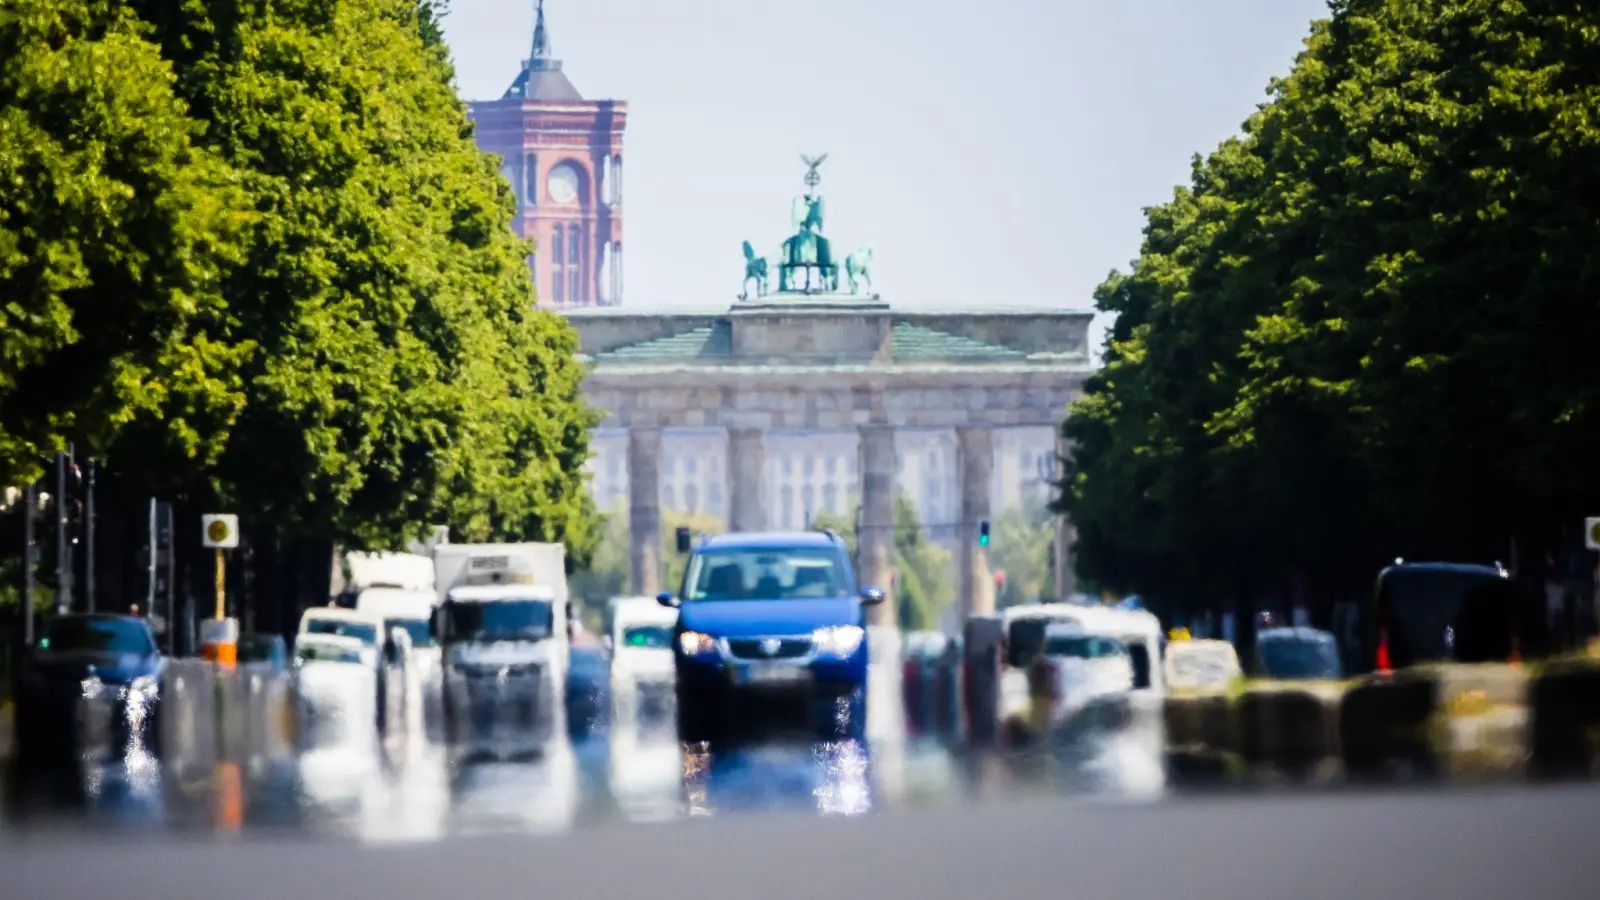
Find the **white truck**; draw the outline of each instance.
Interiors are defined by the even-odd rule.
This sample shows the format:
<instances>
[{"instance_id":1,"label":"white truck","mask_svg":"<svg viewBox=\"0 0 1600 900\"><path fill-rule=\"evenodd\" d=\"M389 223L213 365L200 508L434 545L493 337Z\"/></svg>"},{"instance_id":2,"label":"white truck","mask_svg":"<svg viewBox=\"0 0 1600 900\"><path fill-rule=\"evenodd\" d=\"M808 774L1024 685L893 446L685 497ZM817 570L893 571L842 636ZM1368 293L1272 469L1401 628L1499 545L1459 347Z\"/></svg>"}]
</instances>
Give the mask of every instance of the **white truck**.
<instances>
[{"instance_id":1,"label":"white truck","mask_svg":"<svg viewBox=\"0 0 1600 900\"><path fill-rule=\"evenodd\" d=\"M523 543L515 544L440 544L433 549L439 604L436 629L443 663L443 737L454 753L469 757L530 758L542 755L552 737L565 734L565 686L570 635L564 547L559 544Z\"/></svg>"}]
</instances>

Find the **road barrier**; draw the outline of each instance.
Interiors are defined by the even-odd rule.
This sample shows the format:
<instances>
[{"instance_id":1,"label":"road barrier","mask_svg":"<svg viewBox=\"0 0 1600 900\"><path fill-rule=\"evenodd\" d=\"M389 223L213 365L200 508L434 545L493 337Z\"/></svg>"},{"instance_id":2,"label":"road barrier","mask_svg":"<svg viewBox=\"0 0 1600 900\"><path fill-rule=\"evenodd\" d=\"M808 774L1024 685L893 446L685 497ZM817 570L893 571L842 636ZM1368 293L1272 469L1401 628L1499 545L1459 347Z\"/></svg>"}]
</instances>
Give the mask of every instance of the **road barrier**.
<instances>
[{"instance_id":1,"label":"road barrier","mask_svg":"<svg viewBox=\"0 0 1600 900\"><path fill-rule=\"evenodd\" d=\"M1162 716L1168 769L1179 780L1270 772L1298 777L1341 775L1351 781L1404 777L1478 782L1526 777L1591 777L1600 753L1600 660L1586 657L1554 661L1537 670L1515 664L1447 665L1423 667L1342 683L1248 683L1241 691L1179 694L1165 697Z\"/></svg>"},{"instance_id":2,"label":"road barrier","mask_svg":"<svg viewBox=\"0 0 1600 900\"><path fill-rule=\"evenodd\" d=\"M1593 777L1600 752L1600 658L1590 655L1551 662L1533 679L1529 687L1529 768L1532 776L1540 780Z\"/></svg>"},{"instance_id":3,"label":"road barrier","mask_svg":"<svg viewBox=\"0 0 1600 900\"><path fill-rule=\"evenodd\" d=\"M1339 691L1335 686L1315 684L1287 684L1266 682L1249 685L1234 703L1238 756L1245 769L1251 773L1284 775L1298 780L1325 773L1339 754Z\"/></svg>"}]
</instances>

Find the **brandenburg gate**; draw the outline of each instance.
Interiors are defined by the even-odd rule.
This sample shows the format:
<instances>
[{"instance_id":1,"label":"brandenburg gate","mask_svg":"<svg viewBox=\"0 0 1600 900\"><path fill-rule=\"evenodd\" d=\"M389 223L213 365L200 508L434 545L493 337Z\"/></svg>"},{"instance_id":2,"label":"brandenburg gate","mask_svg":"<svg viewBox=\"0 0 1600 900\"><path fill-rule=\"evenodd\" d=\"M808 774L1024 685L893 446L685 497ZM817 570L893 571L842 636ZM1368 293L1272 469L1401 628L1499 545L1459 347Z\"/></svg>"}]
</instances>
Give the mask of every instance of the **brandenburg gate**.
<instances>
[{"instance_id":1,"label":"brandenburg gate","mask_svg":"<svg viewBox=\"0 0 1600 900\"><path fill-rule=\"evenodd\" d=\"M995 430L1058 425L1092 369L1087 340L1090 312L1044 309L937 312L895 308L870 289L871 248L862 248L838 262L823 231L823 201L817 190L819 159L807 159L806 194L794 200L794 232L777 255L777 289L768 291L768 264L746 242L745 292L728 309L704 313L650 312L603 307L569 312L590 370L584 389L589 402L607 413L601 428L626 430L632 586L641 595L661 591L661 462L664 429L720 429L726 434L730 530L746 531L770 528L764 503L767 433L787 429L856 431L860 504L858 577L864 585L891 588L897 429L950 429L956 435L956 477L959 494L958 600L965 613L993 611L995 585L978 534L978 522L990 519ZM1064 519L1056 520L1056 559L1068 560L1071 536ZM1070 565L1057 565L1056 594L1072 593ZM892 624L893 603L874 608L884 624Z\"/></svg>"}]
</instances>

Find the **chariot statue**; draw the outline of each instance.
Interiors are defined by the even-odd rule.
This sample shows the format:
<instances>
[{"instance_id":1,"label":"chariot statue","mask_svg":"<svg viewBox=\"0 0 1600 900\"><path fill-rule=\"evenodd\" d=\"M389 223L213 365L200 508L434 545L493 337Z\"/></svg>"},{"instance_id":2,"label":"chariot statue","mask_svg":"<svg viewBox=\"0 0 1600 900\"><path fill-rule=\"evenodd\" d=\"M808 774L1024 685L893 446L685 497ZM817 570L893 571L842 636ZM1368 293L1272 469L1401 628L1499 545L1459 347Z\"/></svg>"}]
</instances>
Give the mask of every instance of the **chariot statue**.
<instances>
[{"instance_id":1,"label":"chariot statue","mask_svg":"<svg viewBox=\"0 0 1600 900\"><path fill-rule=\"evenodd\" d=\"M801 159L807 168L804 180L807 187L806 194L795 199L791 209L792 225L796 232L783 242L777 257L778 293L833 293L839 291L841 265L836 262L831 243L823 234L825 203L816 189L820 182L819 167L827 158L827 153L814 157L802 154ZM872 288L871 268L874 250L869 246L863 246L843 260L843 273L848 279L850 293L859 294ZM757 297L768 293L768 259L757 256L750 242L742 244L746 264L740 301L749 299L750 282L755 281Z\"/></svg>"},{"instance_id":2,"label":"chariot statue","mask_svg":"<svg viewBox=\"0 0 1600 900\"><path fill-rule=\"evenodd\" d=\"M806 177L807 193L795 200L792 209L792 220L797 233L783 243L779 265L779 290L787 292L837 291L838 268L833 259L831 244L822 234L824 219L823 199L814 192L821 179L817 170L827 157L827 153L817 157L801 156L802 161L807 167Z\"/></svg>"}]
</instances>

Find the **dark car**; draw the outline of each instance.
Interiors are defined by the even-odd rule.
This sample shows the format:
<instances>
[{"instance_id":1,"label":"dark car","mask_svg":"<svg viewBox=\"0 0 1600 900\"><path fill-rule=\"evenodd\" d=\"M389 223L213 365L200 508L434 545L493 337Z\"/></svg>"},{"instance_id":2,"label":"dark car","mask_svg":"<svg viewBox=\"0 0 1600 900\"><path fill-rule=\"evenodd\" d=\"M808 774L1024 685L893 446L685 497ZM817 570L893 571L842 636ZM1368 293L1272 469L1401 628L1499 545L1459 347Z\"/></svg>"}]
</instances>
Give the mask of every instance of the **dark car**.
<instances>
[{"instance_id":1,"label":"dark car","mask_svg":"<svg viewBox=\"0 0 1600 900\"><path fill-rule=\"evenodd\" d=\"M1518 592L1508 572L1497 565L1398 562L1380 571L1371 605L1365 610L1360 628L1363 672L1386 668L1399 669L1434 662L1484 663L1509 661L1530 644L1530 624L1543 614Z\"/></svg>"},{"instance_id":2,"label":"dark car","mask_svg":"<svg viewBox=\"0 0 1600 900\"><path fill-rule=\"evenodd\" d=\"M569 731L574 739L584 738L603 730L609 716L610 697L609 692L610 662L603 648L587 646L575 646L570 649L569 666L567 675L566 698Z\"/></svg>"},{"instance_id":3,"label":"dark car","mask_svg":"<svg viewBox=\"0 0 1600 900\"><path fill-rule=\"evenodd\" d=\"M831 533L736 533L705 538L688 559L680 592L660 595L659 602L679 609L674 638L678 727L684 742L724 740L735 723L745 725L778 712L790 723L797 718L830 737L864 735L868 658L865 607L884 601L881 590L858 587L845 544ZM687 550L687 535L680 535L680 547Z\"/></svg>"},{"instance_id":4,"label":"dark car","mask_svg":"<svg viewBox=\"0 0 1600 900\"><path fill-rule=\"evenodd\" d=\"M70 614L47 619L35 644L25 649L19 661L15 712L18 750L25 759L35 762L57 761L74 752L81 706L90 699L108 714L111 733L105 739L120 743L131 728L147 738L154 738L157 730L152 727L157 710L164 662L149 624L143 617L105 614Z\"/></svg>"},{"instance_id":5,"label":"dark car","mask_svg":"<svg viewBox=\"0 0 1600 900\"><path fill-rule=\"evenodd\" d=\"M1338 643L1332 633L1308 627L1279 627L1258 632L1256 642L1256 671L1262 677L1287 680L1338 680L1344 675Z\"/></svg>"}]
</instances>

